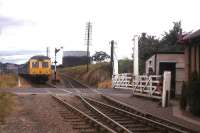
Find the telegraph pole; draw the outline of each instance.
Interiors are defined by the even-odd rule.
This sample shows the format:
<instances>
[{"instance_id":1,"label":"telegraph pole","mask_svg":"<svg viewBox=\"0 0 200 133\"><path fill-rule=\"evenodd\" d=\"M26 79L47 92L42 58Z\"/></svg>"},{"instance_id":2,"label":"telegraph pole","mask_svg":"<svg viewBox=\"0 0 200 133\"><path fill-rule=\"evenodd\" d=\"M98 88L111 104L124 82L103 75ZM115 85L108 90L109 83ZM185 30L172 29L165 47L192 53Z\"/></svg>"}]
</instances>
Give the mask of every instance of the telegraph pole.
<instances>
[{"instance_id":1,"label":"telegraph pole","mask_svg":"<svg viewBox=\"0 0 200 133\"><path fill-rule=\"evenodd\" d=\"M91 44L91 32L92 28L91 30L92 26L90 22L88 22L86 26L86 39L87 43L86 41L87 45L87 73L89 70L90 58L89 55L90 57L89 52L89 47Z\"/></svg>"},{"instance_id":2,"label":"telegraph pole","mask_svg":"<svg viewBox=\"0 0 200 133\"><path fill-rule=\"evenodd\" d=\"M114 40L113 40L109 43L111 43L111 57L110 64L111 68L110 73L111 71L111 78L113 74L114 58Z\"/></svg>"},{"instance_id":3,"label":"telegraph pole","mask_svg":"<svg viewBox=\"0 0 200 133\"><path fill-rule=\"evenodd\" d=\"M49 57L49 54L50 50L49 49L51 48L47 47L46 52L46 56Z\"/></svg>"}]
</instances>

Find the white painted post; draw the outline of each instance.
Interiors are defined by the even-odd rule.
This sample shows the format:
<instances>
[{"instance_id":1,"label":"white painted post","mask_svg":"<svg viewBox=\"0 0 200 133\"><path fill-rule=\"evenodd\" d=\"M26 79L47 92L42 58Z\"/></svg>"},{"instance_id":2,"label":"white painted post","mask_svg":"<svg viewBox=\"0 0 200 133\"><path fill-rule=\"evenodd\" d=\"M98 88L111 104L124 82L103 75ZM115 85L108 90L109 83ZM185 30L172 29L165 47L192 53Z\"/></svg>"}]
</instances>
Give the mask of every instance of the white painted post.
<instances>
[{"instance_id":1,"label":"white painted post","mask_svg":"<svg viewBox=\"0 0 200 133\"><path fill-rule=\"evenodd\" d=\"M115 47L113 48L114 56L114 65L113 74L116 75L118 74L118 61L116 53Z\"/></svg>"},{"instance_id":2,"label":"white painted post","mask_svg":"<svg viewBox=\"0 0 200 133\"><path fill-rule=\"evenodd\" d=\"M112 75L112 88L114 88L115 81L114 80L114 75Z\"/></svg>"},{"instance_id":3,"label":"white painted post","mask_svg":"<svg viewBox=\"0 0 200 133\"><path fill-rule=\"evenodd\" d=\"M170 95L171 81L171 72L169 71L165 71L163 75L163 84L162 99L162 107L164 107L168 106L169 101L170 97L169 95Z\"/></svg>"},{"instance_id":4,"label":"white painted post","mask_svg":"<svg viewBox=\"0 0 200 133\"><path fill-rule=\"evenodd\" d=\"M133 76L135 76L134 80L136 80L137 82L136 81L137 85L139 82L139 78L138 80L139 75L139 71L138 56L138 37L136 34L133 39L134 44L133 51ZM133 91L133 95L134 93L134 85L135 81L134 82L132 80Z\"/></svg>"},{"instance_id":5,"label":"white painted post","mask_svg":"<svg viewBox=\"0 0 200 133\"><path fill-rule=\"evenodd\" d=\"M134 62L133 67L134 67L133 70L133 75L137 75L135 76L139 75L139 69L138 56L138 36L137 35L133 37L135 38L133 39L134 43L133 54L133 64Z\"/></svg>"}]
</instances>

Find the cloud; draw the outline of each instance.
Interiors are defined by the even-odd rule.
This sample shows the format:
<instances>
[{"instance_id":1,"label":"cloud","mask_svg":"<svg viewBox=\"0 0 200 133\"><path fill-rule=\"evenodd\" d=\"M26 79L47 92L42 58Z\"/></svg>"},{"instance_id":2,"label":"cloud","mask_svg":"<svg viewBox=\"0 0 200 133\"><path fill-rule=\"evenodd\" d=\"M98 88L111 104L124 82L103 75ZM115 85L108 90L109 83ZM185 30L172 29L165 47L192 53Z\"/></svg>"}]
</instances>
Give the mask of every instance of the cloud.
<instances>
[{"instance_id":1,"label":"cloud","mask_svg":"<svg viewBox=\"0 0 200 133\"><path fill-rule=\"evenodd\" d=\"M26 50L22 50L20 51L0 51L0 62L6 63L10 63L21 64L26 62L27 60L28 62L28 59L35 55L44 55L45 53L45 51L34 50L24 51Z\"/></svg>"},{"instance_id":2,"label":"cloud","mask_svg":"<svg viewBox=\"0 0 200 133\"><path fill-rule=\"evenodd\" d=\"M37 54L44 53L44 51L36 50L21 50L17 51L0 51L0 56L9 56L22 55L32 55Z\"/></svg>"},{"instance_id":3,"label":"cloud","mask_svg":"<svg viewBox=\"0 0 200 133\"><path fill-rule=\"evenodd\" d=\"M0 29L6 28L12 26L19 26L24 25L24 21L20 20L16 20L12 18L1 16L0 17Z\"/></svg>"}]
</instances>

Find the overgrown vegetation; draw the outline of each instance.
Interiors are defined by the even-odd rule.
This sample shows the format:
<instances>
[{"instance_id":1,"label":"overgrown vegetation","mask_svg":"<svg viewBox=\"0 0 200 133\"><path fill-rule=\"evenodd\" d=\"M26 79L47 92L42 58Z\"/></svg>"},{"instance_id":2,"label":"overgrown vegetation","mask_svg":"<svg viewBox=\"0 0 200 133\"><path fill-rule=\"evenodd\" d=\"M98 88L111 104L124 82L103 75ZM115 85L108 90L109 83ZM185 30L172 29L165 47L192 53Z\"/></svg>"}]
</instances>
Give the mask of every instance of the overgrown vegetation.
<instances>
[{"instance_id":1,"label":"overgrown vegetation","mask_svg":"<svg viewBox=\"0 0 200 133\"><path fill-rule=\"evenodd\" d=\"M111 88L112 86L112 81L110 80L106 80L97 84L99 85L96 87L101 88Z\"/></svg>"},{"instance_id":2,"label":"overgrown vegetation","mask_svg":"<svg viewBox=\"0 0 200 133\"><path fill-rule=\"evenodd\" d=\"M108 63L96 63L98 64L93 64L89 65L89 70L90 71L86 72L86 65L79 66L75 67L70 67L61 69L60 72L62 73L66 73L70 75L74 75L72 76L79 80L80 80L85 83L91 86L95 86L98 87L98 84L103 82L107 80L111 80L110 73L110 64Z\"/></svg>"},{"instance_id":3,"label":"overgrown vegetation","mask_svg":"<svg viewBox=\"0 0 200 133\"><path fill-rule=\"evenodd\" d=\"M0 88L11 88L16 86L17 84L17 76L14 74L0 74Z\"/></svg>"},{"instance_id":4,"label":"overgrown vegetation","mask_svg":"<svg viewBox=\"0 0 200 133\"><path fill-rule=\"evenodd\" d=\"M187 92L188 94L187 90L187 86L185 82L184 81L182 86L181 93L180 104L180 108L183 110L186 110L187 104Z\"/></svg>"},{"instance_id":5,"label":"overgrown vegetation","mask_svg":"<svg viewBox=\"0 0 200 133\"><path fill-rule=\"evenodd\" d=\"M132 73L133 71L133 60L131 60L127 58L123 59L122 59L118 61L119 67L119 71L118 69L119 73Z\"/></svg>"},{"instance_id":6,"label":"overgrown vegetation","mask_svg":"<svg viewBox=\"0 0 200 133\"><path fill-rule=\"evenodd\" d=\"M0 124L3 124L5 122L5 118L14 110L16 101L15 98L15 96L13 94L5 92L0 92Z\"/></svg>"},{"instance_id":7,"label":"overgrown vegetation","mask_svg":"<svg viewBox=\"0 0 200 133\"><path fill-rule=\"evenodd\" d=\"M181 23L180 21L178 22L173 22L173 28L168 31L169 32L164 32L163 37L159 39L155 36L149 35L145 33L142 33L139 39L139 69L141 74L143 74L145 71L145 61L153 55L154 53L159 52L180 52L184 50L184 49L183 45L179 45L177 42L181 33L182 33Z\"/></svg>"},{"instance_id":8,"label":"overgrown vegetation","mask_svg":"<svg viewBox=\"0 0 200 133\"><path fill-rule=\"evenodd\" d=\"M200 85L200 81L199 77L198 77L196 72L194 72L192 78L191 82L190 80L188 84L189 85L183 84L182 91L182 93L180 101L180 105L181 109L186 110L188 108L191 113L197 116L200 116L200 91L199 87Z\"/></svg>"},{"instance_id":9,"label":"overgrown vegetation","mask_svg":"<svg viewBox=\"0 0 200 133\"><path fill-rule=\"evenodd\" d=\"M197 81L192 81L189 86L188 91L189 92L188 95L188 103L190 112L197 116L200 116L200 88L199 90L200 84L200 80L195 80Z\"/></svg>"},{"instance_id":10,"label":"overgrown vegetation","mask_svg":"<svg viewBox=\"0 0 200 133\"><path fill-rule=\"evenodd\" d=\"M95 52L95 54L91 57L93 62L94 61L95 61L99 63L105 61L105 60L110 58L110 57L106 52L102 51L99 51Z\"/></svg>"}]
</instances>

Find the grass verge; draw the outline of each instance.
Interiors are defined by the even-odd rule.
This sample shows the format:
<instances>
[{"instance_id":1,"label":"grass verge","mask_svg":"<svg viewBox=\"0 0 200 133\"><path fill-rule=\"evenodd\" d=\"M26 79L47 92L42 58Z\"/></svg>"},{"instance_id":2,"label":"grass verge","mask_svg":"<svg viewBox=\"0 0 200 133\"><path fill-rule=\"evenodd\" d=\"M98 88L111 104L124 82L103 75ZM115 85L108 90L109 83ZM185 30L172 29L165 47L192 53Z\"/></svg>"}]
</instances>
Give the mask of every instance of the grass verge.
<instances>
[{"instance_id":1,"label":"grass verge","mask_svg":"<svg viewBox=\"0 0 200 133\"><path fill-rule=\"evenodd\" d=\"M99 63L97 64L93 64L89 65L89 70L87 73L86 69L86 65L79 66L75 67L70 67L64 68L60 70L60 73L64 74L68 74L79 80L84 83L90 85L88 86L93 86L98 87L107 86L102 88L109 88L112 86L108 86L108 82L110 79L111 81L110 72L110 67L109 63Z\"/></svg>"},{"instance_id":2,"label":"grass verge","mask_svg":"<svg viewBox=\"0 0 200 133\"><path fill-rule=\"evenodd\" d=\"M17 85L17 76L14 74L0 74L0 88L10 88L18 86Z\"/></svg>"},{"instance_id":3,"label":"grass verge","mask_svg":"<svg viewBox=\"0 0 200 133\"><path fill-rule=\"evenodd\" d=\"M16 98L14 94L6 92L0 92L0 124L4 124L5 120L5 119L15 108L16 102Z\"/></svg>"}]
</instances>

